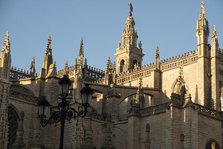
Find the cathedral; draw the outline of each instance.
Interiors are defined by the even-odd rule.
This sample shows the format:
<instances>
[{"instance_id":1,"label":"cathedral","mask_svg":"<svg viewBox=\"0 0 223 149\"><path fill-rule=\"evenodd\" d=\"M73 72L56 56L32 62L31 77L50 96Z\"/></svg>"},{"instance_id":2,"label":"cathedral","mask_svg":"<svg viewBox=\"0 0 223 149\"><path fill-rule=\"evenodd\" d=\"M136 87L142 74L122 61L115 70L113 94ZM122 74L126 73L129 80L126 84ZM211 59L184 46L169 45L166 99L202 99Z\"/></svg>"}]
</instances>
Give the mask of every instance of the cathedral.
<instances>
[{"instance_id":1,"label":"cathedral","mask_svg":"<svg viewBox=\"0 0 223 149\"><path fill-rule=\"evenodd\" d=\"M35 60L33 57L29 71L22 70L11 66L11 54L9 32L6 32L0 56L0 149L58 149L60 140L60 123L49 125L42 127L40 123L40 118L38 115L38 103L44 97L50 104L52 108L58 106L59 88L59 81L64 75L69 77L71 84L69 90L69 101L70 107L75 107L76 104L81 102L82 96L80 91L86 84L94 91L89 101L89 103L93 110L88 111L84 118L73 118L65 123L64 136L64 149L218 149L223 148L223 115L222 110L223 106L223 50L219 46L216 27L214 25L209 38L210 30L206 16L204 2L202 1L199 15L197 21L196 26L197 48L192 51L176 56L161 60L158 46L156 49L155 59L154 63L148 64L143 66L142 62L144 54L141 41L137 41L138 35L135 26L133 7L131 3L129 5L129 13L125 22L125 27L121 34L122 41L117 43L117 47L114 51L115 55L115 63L108 56L106 70L101 70L91 66L87 62L84 56L84 43L81 39L79 53L73 66L68 66L68 62L65 63L64 69L58 70L53 58L51 45L52 39L49 36L43 60L41 71L37 73L35 67ZM48 112L48 118L51 112Z\"/></svg>"}]
</instances>

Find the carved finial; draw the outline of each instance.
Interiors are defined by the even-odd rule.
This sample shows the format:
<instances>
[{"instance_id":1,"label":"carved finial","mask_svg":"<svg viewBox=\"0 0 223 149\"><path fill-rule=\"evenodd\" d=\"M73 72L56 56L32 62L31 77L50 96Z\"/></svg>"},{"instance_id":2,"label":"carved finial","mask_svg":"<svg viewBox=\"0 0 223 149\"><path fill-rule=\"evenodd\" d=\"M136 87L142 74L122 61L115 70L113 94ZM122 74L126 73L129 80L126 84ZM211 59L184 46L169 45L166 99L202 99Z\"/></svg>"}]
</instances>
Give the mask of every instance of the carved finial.
<instances>
[{"instance_id":1,"label":"carved finial","mask_svg":"<svg viewBox=\"0 0 223 149\"><path fill-rule=\"evenodd\" d=\"M218 38L217 33L216 27L214 24L212 34L211 45L211 49L214 50L218 50L219 48Z\"/></svg>"},{"instance_id":2,"label":"carved finial","mask_svg":"<svg viewBox=\"0 0 223 149\"><path fill-rule=\"evenodd\" d=\"M35 66L35 57L33 56L30 67L30 72L31 76L35 76L36 71Z\"/></svg>"},{"instance_id":3,"label":"carved finial","mask_svg":"<svg viewBox=\"0 0 223 149\"><path fill-rule=\"evenodd\" d=\"M139 49L142 49L142 42L140 40L138 45L139 47Z\"/></svg>"},{"instance_id":4,"label":"carved finial","mask_svg":"<svg viewBox=\"0 0 223 149\"><path fill-rule=\"evenodd\" d=\"M119 40L118 43L118 49L121 48L121 44Z\"/></svg>"},{"instance_id":5,"label":"carved finial","mask_svg":"<svg viewBox=\"0 0 223 149\"><path fill-rule=\"evenodd\" d=\"M110 69L111 63L110 57L108 57L107 62L106 74L107 73L108 73Z\"/></svg>"},{"instance_id":6,"label":"carved finial","mask_svg":"<svg viewBox=\"0 0 223 149\"><path fill-rule=\"evenodd\" d=\"M156 52L156 59L158 59L160 55L159 54L159 47L157 45Z\"/></svg>"},{"instance_id":7,"label":"carved finial","mask_svg":"<svg viewBox=\"0 0 223 149\"><path fill-rule=\"evenodd\" d=\"M216 38L217 38L217 32L215 24L213 27L212 35L212 39L213 37Z\"/></svg>"},{"instance_id":8,"label":"carved finial","mask_svg":"<svg viewBox=\"0 0 223 149\"><path fill-rule=\"evenodd\" d=\"M132 2L130 2L129 7L129 16L132 16L133 9Z\"/></svg>"}]
</instances>

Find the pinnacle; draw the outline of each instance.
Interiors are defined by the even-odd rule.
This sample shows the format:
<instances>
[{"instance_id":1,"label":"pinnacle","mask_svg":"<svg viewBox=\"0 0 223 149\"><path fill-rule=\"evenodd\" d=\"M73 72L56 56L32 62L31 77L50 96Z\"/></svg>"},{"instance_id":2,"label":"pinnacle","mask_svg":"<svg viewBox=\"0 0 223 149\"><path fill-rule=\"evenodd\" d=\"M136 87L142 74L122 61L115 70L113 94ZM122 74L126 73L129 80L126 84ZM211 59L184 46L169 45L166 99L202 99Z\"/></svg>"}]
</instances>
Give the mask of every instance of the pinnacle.
<instances>
[{"instance_id":1,"label":"pinnacle","mask_svg":"<svg viewBox=\"0 0 223 149\"><path fill-rule=\"evenodd\" d=\"M9 38L9 31L6 31L5 38Z\"/></svg>"},{"instance_id":2,"label":"pinnacle","mask_svg":"<svg viewBox=\"0 0 223 149\"><path fill-rule=\"evenodd\" d=\"M51 43L52 41L51 36L48 36L48 48L51 48Z\"/></svg>"},{"instance_id":3,"label":"pinnacle","mask_svg":"<svg viewBox=\"0 0 223 149\"><path fill-rule=\"evenodd\" d=\"M34 63L35 61L35 57L33 55L32 60Z\"/></svg>"},{"instance_id":4,"label":"pinnacle","mask_svg":"<svg viewBox=\"0 0 223 149\"><path fill-rule=\"evenodd\" d=\"M217 37L217 32L215 24L213 27L212 36L213 37Z\"/></svg>"},{"instance_id":5,"label":"pinnacle","mask_svg":"<svg viewBox=\"0 0 223 149\"><path fill-rule=\"evenodd\" d=\"M84 56L84 52L83 43L83 38L81 38L80 46L79 55L80 56Z\"/></svg>"},{"instance_id":6,"label":"pinnacle","mask_svg":"<svg viewBox=\"0 0 223 149\"><path fill-rule=\"evenodd\" d=\"M160 57L159 56L159 47L157 45L156 52L156 58Z\"/></svg>"},{"instance_id":7,"label":"pinnacle","mask_svg":"<svg viewBox=\"0 0 223 149\"><path fill-rule=\"evenodd\" d=\"M205 7L204 0L202 0L201 5L200 15L200 19L205 18Z\"/></svg>"}]
</instances>

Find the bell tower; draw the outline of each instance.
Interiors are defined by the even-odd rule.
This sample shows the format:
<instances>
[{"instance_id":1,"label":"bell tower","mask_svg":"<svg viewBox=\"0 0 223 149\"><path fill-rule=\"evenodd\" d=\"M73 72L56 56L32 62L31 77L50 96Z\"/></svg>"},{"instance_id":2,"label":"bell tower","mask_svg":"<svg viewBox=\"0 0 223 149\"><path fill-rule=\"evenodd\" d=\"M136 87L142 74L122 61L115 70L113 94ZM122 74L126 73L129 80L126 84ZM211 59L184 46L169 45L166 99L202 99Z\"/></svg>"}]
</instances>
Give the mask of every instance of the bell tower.
<instances>
[{"instance_id":1,"label":"bell tower","mask_svg":"<svg viewBox=\"0 0 223 149\"><path fill-rule=\"evenodd\" d=\"M123 72L127 72L133 70L134 68L141 67L143 54L142 44L141 41L139 43L137 47L137 42L138 36L137 32L134 27L135 26L135 22L133 17L132 15L133 11L133 7L131 2L129 5L129 15L126 20L125 24L125 28L122 33L122 43L118 42L118 46L116 50L115 57L116 55L116 73L118 74Z\"/></svg>"}]
</instances>

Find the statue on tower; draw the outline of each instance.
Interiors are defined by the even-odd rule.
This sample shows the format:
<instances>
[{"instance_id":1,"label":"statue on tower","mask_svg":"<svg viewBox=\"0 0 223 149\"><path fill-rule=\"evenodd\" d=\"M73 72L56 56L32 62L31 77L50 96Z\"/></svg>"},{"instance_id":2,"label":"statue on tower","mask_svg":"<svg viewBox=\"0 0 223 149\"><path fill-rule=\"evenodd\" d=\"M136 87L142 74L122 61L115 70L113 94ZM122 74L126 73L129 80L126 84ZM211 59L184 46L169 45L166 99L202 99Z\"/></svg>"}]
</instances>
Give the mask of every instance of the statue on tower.
<instances>
[{"instance_id":1,"label":"statue on tower","mask_svg":"<svg viewBox=\"0 0 223 149\"><path fill-rule=\"evenodd\" d=\"M130 16L132 16L133 8L131 1L129 5L130 6L129 15Z\"/></svg>"}]
</instances>

